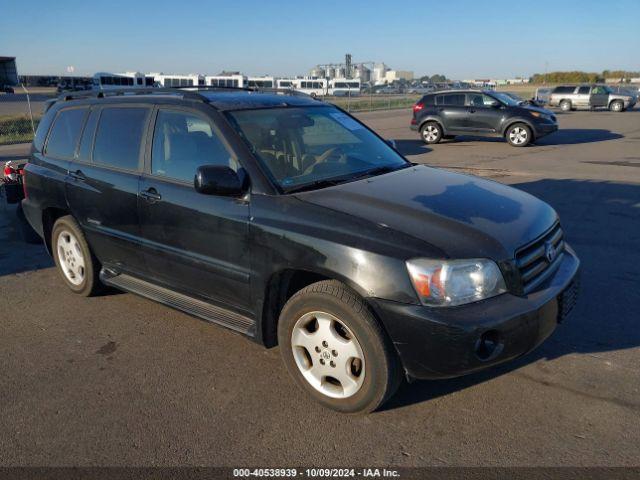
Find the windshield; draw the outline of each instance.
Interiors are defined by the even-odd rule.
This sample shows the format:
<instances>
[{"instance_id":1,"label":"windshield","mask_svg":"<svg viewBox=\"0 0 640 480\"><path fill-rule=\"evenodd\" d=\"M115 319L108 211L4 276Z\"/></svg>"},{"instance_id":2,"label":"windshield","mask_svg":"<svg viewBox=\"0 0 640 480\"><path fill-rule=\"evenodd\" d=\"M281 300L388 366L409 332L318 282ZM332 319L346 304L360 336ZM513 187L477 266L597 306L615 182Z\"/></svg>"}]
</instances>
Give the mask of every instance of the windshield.
<instances>
[{"instance_id":1,"label":"windshield","mask_svg":"<svg viewBox=\"0 0 640 480\"><path fill-rule=\"evenodd\" d=\"M313 107L296 108L289 107L252 110L232 111L227 113L232 123L253 152L268 169L279 186L286 192L297 191L310 188L319 188L325 184L345 182L364 176L382 173L411 165L387 144L361 124L346 114L332 107Z\"/></svg>"},{"instance_id":2,"label":"windshield","mask_svg":"<svg viewBox=\"0 0 640 480\"><path fill-rule=\"evenodd\" d=\"M501 92L492 92L492 96L508 106L518 106L523 100L521 99L517 100L511 97L511 96Z\"/></svg>"}]
</instances>

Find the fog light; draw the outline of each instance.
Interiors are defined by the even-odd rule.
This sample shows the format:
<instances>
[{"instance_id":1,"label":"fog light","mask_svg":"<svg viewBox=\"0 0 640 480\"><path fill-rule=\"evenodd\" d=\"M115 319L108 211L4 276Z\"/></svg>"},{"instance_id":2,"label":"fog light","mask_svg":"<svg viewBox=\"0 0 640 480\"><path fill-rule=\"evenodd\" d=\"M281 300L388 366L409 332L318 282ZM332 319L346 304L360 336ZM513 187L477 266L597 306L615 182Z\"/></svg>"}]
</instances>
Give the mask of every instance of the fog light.
<instances>
[{"instance_id":1,"label":"fog light","mask_svg":"<svg viewBox=\"0 0 640 480\"><path fill-rule=\"evenodd\" d=\"M496 357L501 352L503 347L500 334L497 330L489 330L482 334L476 343L475 348L475 352L478 358L483 361L486 361Z\"/></svg>"}]
</instances>

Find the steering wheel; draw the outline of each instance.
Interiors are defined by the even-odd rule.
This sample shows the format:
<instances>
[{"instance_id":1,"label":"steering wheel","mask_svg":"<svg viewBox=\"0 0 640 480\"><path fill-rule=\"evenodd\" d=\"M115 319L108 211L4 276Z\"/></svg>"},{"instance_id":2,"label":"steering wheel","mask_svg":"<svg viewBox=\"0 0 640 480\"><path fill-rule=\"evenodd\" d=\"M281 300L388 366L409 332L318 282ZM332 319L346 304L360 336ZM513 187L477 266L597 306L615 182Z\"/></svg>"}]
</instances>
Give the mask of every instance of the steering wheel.
<instances>
[{"instance_id":1,"label":"steering wheel","mask_svg":"<svg viewBox=\"0 0 640 480\"><path fill-rule=\"evenodd\" d=\"M315 171L315 167L319 167L328 163L336 163L346 159L346 154L339 145L328 149L320 155L317 158L316 162L305 169L304 175L316 172Z\"/></svg>"}]
</instances>

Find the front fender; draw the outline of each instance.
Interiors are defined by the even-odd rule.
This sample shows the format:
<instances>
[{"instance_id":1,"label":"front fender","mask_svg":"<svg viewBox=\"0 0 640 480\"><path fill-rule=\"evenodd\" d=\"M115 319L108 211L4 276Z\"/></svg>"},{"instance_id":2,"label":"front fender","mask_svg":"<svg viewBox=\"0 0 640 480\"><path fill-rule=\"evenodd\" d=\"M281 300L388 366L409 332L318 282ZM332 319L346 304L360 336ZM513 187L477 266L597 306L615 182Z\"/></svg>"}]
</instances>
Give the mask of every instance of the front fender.
<instances>
[{"instance_id":1,"label":"front fender","mask_svg":"<svg viewBox=\"0 0 640 480\"><path fill-rule=\"evenodd\" d=\"M513 125L517 123L522 123L528 126L535 137L536 129L531 120L523 117L511 117L506 120L501 129L501 135L504 136L509 128Z\"/></svg>"}]
</instances>

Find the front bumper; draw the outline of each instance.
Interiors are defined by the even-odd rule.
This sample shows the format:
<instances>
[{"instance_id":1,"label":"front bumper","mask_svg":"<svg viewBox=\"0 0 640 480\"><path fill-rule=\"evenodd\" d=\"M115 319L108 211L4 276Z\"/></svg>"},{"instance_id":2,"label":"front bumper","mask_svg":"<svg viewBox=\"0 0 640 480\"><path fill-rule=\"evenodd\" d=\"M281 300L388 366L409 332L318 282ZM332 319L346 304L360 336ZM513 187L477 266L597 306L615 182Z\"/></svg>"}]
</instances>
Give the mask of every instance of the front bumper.
<instances>
[{"instance_id":1,"label":"front bumper","mask_svg":"<svg viewBox=\"0 0 640 480\"><path fill-rule=\"evenodd\" d=\"M555 132L558 130L558 123L537 123L533 124L534 130L534 134L536 138L539 138Z\"/></svg>"},{"instance_id":2,"label":"front bumper","mask_svg":"<svg viewBox=\"0 0 640 480\"><path fill-rule=\"evenodd\" d=\"M409 377L424 379L451 378L474 372L518 357L534 349L553 333L559 321L563 320L572 308L577 294L579 261L574 252L567 246L563 260L555 275L550 278L537 290L523 297L516 296L508 293L476 303L456 307L434 308L417 305L404 304L377 299L371 301L391 338ZM488 350L487 345L495 347Z\"/></svg>"}]
</instances>

